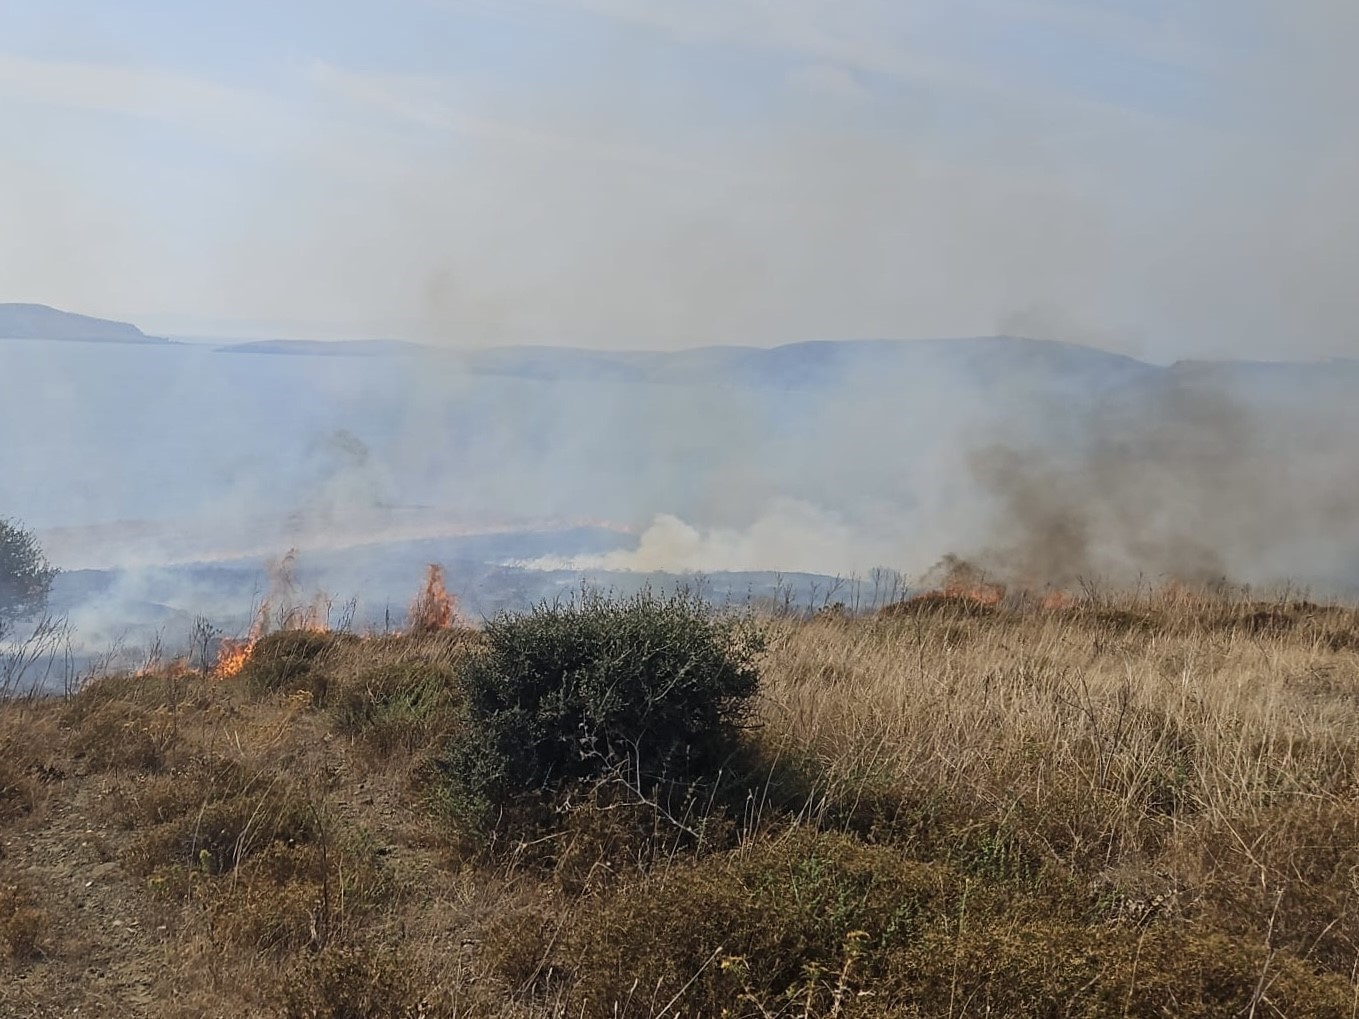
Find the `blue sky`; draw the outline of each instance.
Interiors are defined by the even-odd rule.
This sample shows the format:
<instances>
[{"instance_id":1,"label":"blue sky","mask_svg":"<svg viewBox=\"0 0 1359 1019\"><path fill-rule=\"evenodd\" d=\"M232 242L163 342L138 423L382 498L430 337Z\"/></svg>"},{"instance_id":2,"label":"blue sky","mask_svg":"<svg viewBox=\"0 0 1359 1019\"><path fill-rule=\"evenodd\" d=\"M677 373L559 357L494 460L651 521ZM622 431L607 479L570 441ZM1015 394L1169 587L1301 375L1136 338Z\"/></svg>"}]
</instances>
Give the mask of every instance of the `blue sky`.
<instances>
[{"instance_id":1,"label":"blue sky","mask_svg":"<svg viewBox=\"0 0 1359 1019\"><path fill-rule=\"evenodd\" d=\"M1351 69L1359 12L1332 0L1171 3L1164 0L403 0L211 4L144 0L11 0L0 7L0 300L35 300L177 332L330 336L399 335L458 345L517 342L646 347L870 335L921 336L1025 331L1154 357L1355 354L1359 301L1348 278L1359 254L1356 153L1350 121L1359 73Z\"/></svg>"}]
</instances>

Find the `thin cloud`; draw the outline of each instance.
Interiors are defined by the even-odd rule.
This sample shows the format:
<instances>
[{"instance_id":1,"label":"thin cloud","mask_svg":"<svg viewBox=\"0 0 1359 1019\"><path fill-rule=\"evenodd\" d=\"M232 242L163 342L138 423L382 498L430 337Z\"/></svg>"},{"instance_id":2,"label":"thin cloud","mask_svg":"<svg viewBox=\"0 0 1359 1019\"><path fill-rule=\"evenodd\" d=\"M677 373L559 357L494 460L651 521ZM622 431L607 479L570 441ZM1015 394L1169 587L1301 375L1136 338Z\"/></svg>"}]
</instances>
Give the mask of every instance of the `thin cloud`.
<instances>
[{"instance_id":1,"label":"thin cloud","mask_svg":"<svg viewBox=\"0 0 1359 1019\"><path fill-rule=\"evenodd\" d=\"M508 120L475 115L460 108L452 96L458 83L449 76L387 74L346 70L327 63L315 63L309 71L309 80L322 90L345 101L430 130L495 143L536 149L571 159L619 161L651 169L692 172L702 170L699 165L661 156L655 149L598 136L575 135L517 124Z\"/></svg>"},{"instance_id":2,"label":"thin cloud","mask_svg":"<svg viewBox=\"0 0 1359 1019\"><path fill-rule=\"evenodd\" d=\"M226 144L249 148L268 147L289 128L278 103L266 95L200 78L153 67L34 59L0 54L0 99L103 113L160 122Z\"/></svg>"}]
</instances>

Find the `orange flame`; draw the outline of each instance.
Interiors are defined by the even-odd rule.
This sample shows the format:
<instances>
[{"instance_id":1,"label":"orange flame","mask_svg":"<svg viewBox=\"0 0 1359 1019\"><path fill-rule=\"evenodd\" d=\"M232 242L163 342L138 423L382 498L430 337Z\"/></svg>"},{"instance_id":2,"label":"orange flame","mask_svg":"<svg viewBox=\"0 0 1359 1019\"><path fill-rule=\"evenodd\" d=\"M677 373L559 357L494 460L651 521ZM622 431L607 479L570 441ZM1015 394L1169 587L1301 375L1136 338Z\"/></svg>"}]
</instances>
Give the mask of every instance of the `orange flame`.
<instances>
[{"instance_id":1,"label":"orange flame","mask_svg":"<svg viewBox=\"0 0 1359 1019\"><path fill-rule=\"evenodd\" d=\"M269 632L273 605L290 606L280 610L276 624L277 630L299 630L324 633L328 628L326 620L329 602L324 592L318 591L308 606L297 606L298 585L295 577L296 549L289 549L279 561L269 563L267 568L270 580L269 594L261 603L246 637L224 639L219 643L216 663L212 671L214 678L229 679L240 673L260 639Z\"/></svg>"},{"instance_id":2,"label":"orange flame","mask_svg":"<svg viewBox=\"0 0 1359 1019\"><path fill-rule=\"evenodd\" d=\"M1047 592L1043 597L1041 603L1042 609L1046 611L1057 611L1069 608L1075 604L1075 600L1072 596L1061 590L1054 589Z\"/></svg>"},{"instance_id":3,"label":"orange flame","mask_svg":"<svg viewBox=\"0 0 1359 1019\"><path fill-rule=\"evenodd\" d=\"M239 674L244 667L256 642L248 638L243 639L225 639L219 644L216 663L212 671L213 677L219 679L229 679Z\"/></svg>"},{"instance_id":4,"label":"orange flame","mask_svg":"<svg viewBox=\"0 0 1359 1019\"><path fill-rule=\"evenodd\" d=\"M979 582L965 585L949 585L943 588L940 593L946 598L971 602L982 606L993 607L999 605L1005 597L1006 589L1004 585Z\"/></svg>"},{"instance_id":5,"label":"orange flame","mask_svg":"<svg viewBox=\"0 0 1359 1019\"><path fill-rule=\"evenodd\" d=\"M229 679L239 674L247 662L253 649L266 630L269 616L269 602L267 598L261 604L249 631L244 638L224 638L219 642L216 663L212 671L213 678Z\"/></svg>"},{"instance_id":6,"label":"orange flame","mask_svg":"<svg viewBox=\"0 0 1359 1019\"><path fill-rule=\"evenodd\" d=\"M428 634L452 628L457 615L457 600L446 588L443 567L437 564L430 564L427 569L424 587L411 605L410 612L410 632L414 634Z\"/></svg>"},{"instance_id":7,"label":"orange flame","mask_svg":"<svg viewBox=\"0 0 1359 1019\"><path fill-rule=\"evenodd\" d=\"M1010 586L990 580L980 566L950 554L944 557L924 578L927 583L933 582L927 590L908 599L908 603L952 605L976 608L995 608L1006 602L1007 592L1016 596L1016 604L1035 606L1044 611L1059 611L1077 606L1077 598L1064 589L1050 586L1044 589L1032 584L1023 582L1023 578L1010 578L1015 582Z\"/></svg>"},{"instance_id":8,"label":"orange flame","mask_svg":"<svg viewBox=\"0 0 1359 1019\"><path fill-rule=\"evenodd\" d=\"M955 556L945 556L926 578L935 582L931 591L917 597L928 598L933 601L960 602L987 608L998 606L1005 599L1006 587L1002 584L990 582L980 568Z\"/></svg>"},{"instance_id":9,"label":"orange flame","mask_svg":"<svg viewBox=\"0 0 1359 1019\"><path fill-rule=\"evenodd\" d=\"M134 674L137 678L164 678L175 679L187 677L192 672L186 657L181 656L167 662L161 661L150 661L138 668Z\"/></svg>"}]
</instances>

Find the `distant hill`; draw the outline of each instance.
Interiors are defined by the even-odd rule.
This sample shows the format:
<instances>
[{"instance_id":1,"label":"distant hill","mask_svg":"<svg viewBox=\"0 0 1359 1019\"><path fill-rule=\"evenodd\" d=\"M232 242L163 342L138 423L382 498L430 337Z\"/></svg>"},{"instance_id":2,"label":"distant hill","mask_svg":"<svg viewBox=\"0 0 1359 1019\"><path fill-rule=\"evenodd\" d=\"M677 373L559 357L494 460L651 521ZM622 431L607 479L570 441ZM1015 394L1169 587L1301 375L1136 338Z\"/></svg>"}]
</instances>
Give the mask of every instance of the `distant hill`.
<instances>
[{"instance_id":1,"label":"distant hill","mask_svg":"<svg viewBox=\"0 0 1359 1019\"><path fill-rule=\"evenodd\" d=\"M215 348L218 353L336 357L341 356L375 357L412 353L425 349L419 344L403 340L385 339L340 341L323 341L278 339L241 342Z\"/></svg>"},{"instance_id":2,"label":"distant hill","mask_svg":"<svg viewBox=\"0 0 1359 1019\"><path fill-rule=\"evenodd\" d=\"M46 340L149 344L169 344L167 339L148 336L132 324L108 320L67 312L40 304L14 303L0 303L0 339L42 339Z\"/></svg>"},{"instance_id":3,"label":"distant hill","mask_svg":"<svg viewBox=\"0 0 1359 1019\"><path fill-rule=\"evenodd\" d=\"M397 355L427 354L467 374L550 383L590 383L692 385L792 391L822 391L843 385L900 379L967 381L975 384L1008 383L1018 378L1051 380L1096 392L1145 378L1162 370L1119 354L1058 342L1001 336L943 340L892 340L878 339L798 342L770 348L723 346L671 351L619 351L543 346L516 346L453 350L398 340L313 341L281 339L227 343L215 348L218 353L238 354L381 358Z\"/></svg>"},{"instance_id":4,"label":"distant hill","mask_svg":"<svg viewBox=\"0 0 1359 1019\"><path fill-rule=\"evenodd\" d=\"M416 348L389 341L148 343L138 330L43 310L35 327L32 307L0 306L9 334L117 337L130 343L0 342L0 434L27 438L0 444L0 510L40 529L136 523L138 537L118 534L60 565L155 564L298 544L310 555L359 540L379 544L457 531L463 522L555 519L620 521L638 536L637 569L765 569L861 575L876 565L925 570L942 553L1043 548L1034 569L1061 554L1061 570L1085 576L1084 554L1154 572L1193 569L1261 584L1284 576L1301 584L1359 586L1359 362L1186 362L1162 366L1091 348L1015 337L807 342L769 348L731 346L658 352L529 347L484 349ZM353 578L326 588L333 592L384 590L373 577L385 559L353 556ZM129 603L170 603L128 574ZM394 507L421 508L432 522L417 528ZM547 563L571 559L570 548L529 557ZM257 518L283 522L266 533L249 522Z\"/></svg>"},{"instance_id":5,"label":"distant hill","mask_svg":"<svg viewBox=\"0 0 1359 1019\"><path fill-rule=\"evenodd\" d=\"M941 379L982 384L1041 378L1098 391L1156 374L1160 369L1120 354L1054 341L1001 336L940 340L895 340L883 339L807 341L766 348L735 346L707 347L665 352L607 351L545 347L509 347L474 350L463 355L464 368L471 373L543 381L653 383L786 390L824 390L848 384L857 386L900 379Z\"/></svg>"}]
</instances>

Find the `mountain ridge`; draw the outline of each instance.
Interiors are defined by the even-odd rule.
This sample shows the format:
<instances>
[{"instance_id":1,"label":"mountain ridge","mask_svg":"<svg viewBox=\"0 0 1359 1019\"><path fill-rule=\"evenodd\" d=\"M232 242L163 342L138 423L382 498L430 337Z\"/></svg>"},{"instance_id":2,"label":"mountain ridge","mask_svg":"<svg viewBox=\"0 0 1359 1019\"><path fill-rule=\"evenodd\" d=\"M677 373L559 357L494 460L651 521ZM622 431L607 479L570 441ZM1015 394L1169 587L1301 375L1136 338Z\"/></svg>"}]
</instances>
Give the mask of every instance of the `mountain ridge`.
<instances>
[{"instance_id":1,"label":"mountain ridge","mask_svg":"<svg viewBox=\"0 0 1359 1019\"><path fill-rule=\"evenodd\" d=\"M60 342L94 342L169 345L171 341L161 337L149 336L134 324L74 313L35 303L0 303L0 339L46 340Z\"/></svg>"}]
</instances>

